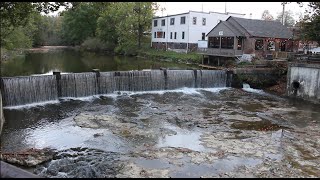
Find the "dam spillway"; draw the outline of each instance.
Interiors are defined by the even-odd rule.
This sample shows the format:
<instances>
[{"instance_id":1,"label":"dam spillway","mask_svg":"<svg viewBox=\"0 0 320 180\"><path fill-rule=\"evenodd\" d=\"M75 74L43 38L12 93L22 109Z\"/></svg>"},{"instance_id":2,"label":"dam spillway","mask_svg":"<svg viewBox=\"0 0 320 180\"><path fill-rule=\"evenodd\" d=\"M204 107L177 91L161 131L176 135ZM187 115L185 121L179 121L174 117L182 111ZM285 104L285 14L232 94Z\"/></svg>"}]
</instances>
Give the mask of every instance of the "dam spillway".
<instances>
[{"instance_id":1,"label":"dam spillway","mask_svg":"<svg viewBox=\"0 0 320 180\"><path fill-rule=\"evenodd\" d=\"M5 77L1 78L1 84L4 106L15 106L50 101L59 100L59 98L70 97L84 97L102 94L108 94L121 91L143 91L166 90L176 89L185 87L190 88L205 88L226 87L228 80L227 72L223 70L148 70L146 71L128 71L106 72L71 73L67 74L54 73L54 75L36 76Z\"/></svg>"}]
</instances>

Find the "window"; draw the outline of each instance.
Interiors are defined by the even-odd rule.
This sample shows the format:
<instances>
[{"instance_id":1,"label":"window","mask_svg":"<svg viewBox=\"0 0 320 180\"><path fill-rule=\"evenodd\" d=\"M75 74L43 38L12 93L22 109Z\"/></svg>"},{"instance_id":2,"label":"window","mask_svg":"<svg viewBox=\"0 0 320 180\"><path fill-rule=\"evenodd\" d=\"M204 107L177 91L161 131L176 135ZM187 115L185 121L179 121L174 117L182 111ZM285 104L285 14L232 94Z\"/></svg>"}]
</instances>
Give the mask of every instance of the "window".
<instances>
[{"instance_id":1,"label":"window","mask_svg":"<svg viewBox=\"0 0 320 180\"><path fill-rule=\"evenodd\" d=\"M220 38L218 37L209 37L208 40L209 46L207 47L212 48L220 48Z\"/></svg>"},{"instance_id":2,"label":"window","mask_svg":"<svg viewBox=\"0 0 320 180\"><path fill-rule=\"evenodd\" d=\"M186 32L182 32L182 39L184 39L185 33Z\"/></svg>"},{"instance_id":3,"label":"window","mask_svg":"<svg viewBox=\"0 0 320 180\"><path fill-rule=\"evenodd\" d=\"M158 31L157 34L157 38L163 38L164 36L164 32L160 31Z\"/></svg>"},{"instance_id":4,"label":"window","mask_svg":"<svg viewBox=\"0 0 320 180\"><path fill-rule=\"evenodd\" d=\"M175 40L177 37L177 32L175 32L174 37Z\"/></svg>"},{"instance_id":5,"label":"window","mask_svg":"<svg viewBox=\"0 0 320 180\"><path fill-rule=\"evenodd\" d=\"M242 50L242 42L243 38L242 37L238 37L237 40L237 50Z\"/></svg>"},{"instance_id":6,"label":"window","mask_svg":"<svg viewBox=\"0 0 320 180\"><path fill-rule=\"evenodd\" d=\"M205 33L202 33L202 40L205 40Z\"/></svg>"},{"instance_id":7,"label":"window","mask_svg":"<svg viewBox=\"0 0 320 180\"><path fill-rule=\"evenodd\" d=\"M174 25L175 18L170 18L170 25Z\"/></svg>"},{"instance_id":8,"label":"window","mask_svg":"<svg viewBox=\"0 0 320 180\"><path fill-rule=\"evenodd\" d=\"M234 43L234 37L221 37L221 48L228 49L233 49Z\"/></svg>"},{"instance_id":9,"label":"window","mask_svg":"<svg viewBox=\"0 0 320 180\"><path fill-rule=\"evenodd\" d=\"M170 39L172 39L172 32L170 32Z\"/></svg>"},{"instance_id":10,"label":"window","mask_svg":"<svg viewBox=\"0 0 320 180\"><path fill-rule=\"evenodd\" d=\"M205 27L206 23L206 18L202 18L202 25L204 25Z\"/></svg>"},{"instance_id":11,"label":"window","mask_svg":"<svg viewBox=\"0 0 320 180\"><path fill-rule=\"evenodd\" d=\"M182 18L181 16L180 24L185 24L185 21L186 17L184 15Z\"/></svg>"},{"instance_id":12,"label":"window","mask_svg":"<svg viewBox=\"0 0 320 180\"><path fill-rule=\"evenodd\" d=\"M157 22L159 21L155 20L154 21L154 27L157 27Z\"/></svg>"},{"instance_id":13,"label":"window","mask_svg":"<svg viewBox=\"0 0 320 180\"><path fill-rule=\"evenodd\" d=\"M255 50L263 50L263 39L256 39L255 46Z\"/></svg>"},{"instance_id":14,"label":"window","mask_svg":"<svg viewBox=\"0 0 320 180\"><path fill-rule=\"evenodd\" d=\"M154 38L156 38L156 32L154 32Z\"/></svg>"},{"instance_id":15,"label":"window","mask_svg":"<svg viewBox=\"0 0 320 180\"><path fill-rule=\"evenodd\" d=\"M269 40L268 43L267 50L274 51L275 51L275 41L271 40Z\"/></svg>"},{"instance_id":16,"label":"window","mask_svg":"<svg viewBox=\"0 0 320 180\"><path fill-rule=\"evenodd\" d=\"M197 17L193 17L193 24L196 25Z\"/></svg>"},{"instance_id":17,"label":"window","mask_svg":"<svg viewBox=\"0 0 320 180\"><path fill-rule=\"evenodd\" d=\"M163 38L165 38L165 32L163 32Z\"/></svg>"},{"instance_id":18,"label":"window","mask_svg":"<svg viewBox=\"0 0 320 180\"><path fill-rule=\"evenodd\" d=\"M164 19L162 20L161 21L161 26L165 26L165 19Z\"/></svg>"}]
</instances>

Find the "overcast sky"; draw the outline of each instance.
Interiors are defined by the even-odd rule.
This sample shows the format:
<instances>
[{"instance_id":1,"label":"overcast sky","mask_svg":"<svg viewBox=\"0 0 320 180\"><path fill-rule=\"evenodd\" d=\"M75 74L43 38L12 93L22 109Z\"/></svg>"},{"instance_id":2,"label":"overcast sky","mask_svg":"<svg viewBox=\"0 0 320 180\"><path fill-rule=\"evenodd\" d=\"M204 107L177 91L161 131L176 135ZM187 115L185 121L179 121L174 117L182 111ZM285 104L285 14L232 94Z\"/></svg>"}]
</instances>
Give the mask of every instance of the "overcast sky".
<instances>
[{"instance_id":1,"label":"overcast sky","mask_svg":"<svg viewBox=\"0 0 320 180\"><path fill-rule=\"evenodd\" d=\"M197 11L202 11L207 12L211 11L218 12L225 12L225 3L226 5L227 12L239 13L246 14L246 18L250 18L250 13L252 13L252 19L261 19L262 14L264 10L268 10L272 14L275 19L278 13L282 12L282 8L281 2L226 2L228 3L222 2L158 2L160 8L163 7L167 10L162 11L160 10L155 15L160 16L170 15L187 12L190 10ZM291 2L285 6L285 10L291 10L293 13L295 21L299 20L299 16L301 13L303 14L307 6L307 2L303 2L304 6L300 7L296 2Z\"/></svg>"}]
</instances>

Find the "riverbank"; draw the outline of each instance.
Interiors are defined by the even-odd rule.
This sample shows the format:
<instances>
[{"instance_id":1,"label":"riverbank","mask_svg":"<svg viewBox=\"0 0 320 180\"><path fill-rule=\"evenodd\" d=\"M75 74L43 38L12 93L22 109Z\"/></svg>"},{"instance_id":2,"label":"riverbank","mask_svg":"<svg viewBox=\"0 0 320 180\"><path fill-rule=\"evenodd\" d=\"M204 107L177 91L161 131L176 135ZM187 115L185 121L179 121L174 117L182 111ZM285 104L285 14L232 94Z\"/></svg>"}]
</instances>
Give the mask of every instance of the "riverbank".
<instances>
[{"instance_id":1,"label":"riverbank","mask_svg":"<svg viewBox=\"0 0 320 180\"><path fill-rule=\"evenodd\" d=\"M152 60L157 59L167 61L178 62L182 63L181 62L188 64L199 64L201 61L201 55L197 54L196 52L182 53L172 51L168 51L158 50L150 48L148 48L146 49L141 50L138 52L138 56L141 57L152 59Z\"/></svg>"}]
</instances>

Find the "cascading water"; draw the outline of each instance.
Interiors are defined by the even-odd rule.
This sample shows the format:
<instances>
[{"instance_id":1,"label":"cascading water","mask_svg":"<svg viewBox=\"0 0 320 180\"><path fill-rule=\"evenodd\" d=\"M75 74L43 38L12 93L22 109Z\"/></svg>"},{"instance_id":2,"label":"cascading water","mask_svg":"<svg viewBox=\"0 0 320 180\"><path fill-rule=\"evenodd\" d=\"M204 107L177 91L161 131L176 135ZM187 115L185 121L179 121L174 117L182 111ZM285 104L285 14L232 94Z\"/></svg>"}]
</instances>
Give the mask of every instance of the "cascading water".
<instances>
[{"instance_id":1,"label":"cascading water","mask_svg":"<svg viewBox=\"0 0 320 180\"><path fill-rule=\"evenodd\" d=\"M200 77L200 87L202 88L219 87L226 87L226 83L227 79L226 73L225 71L217 70L219 71L205 70L201 70L201 76L198 76L198 80Z\"/></svg>"},{"instance_id":2,"label":"cascading water","mask_svg":"<svg viewBox=\"0 0 320 180\"><path fill-rule=\"evenodd\" d=\"M62 97L82 97L94 95L98 94L97 89L97 83L96 74L94 73L77 73L73 74L62 74L61 77L61 93Z\"/></svg>"},{"instance_id":3,"label":"cascading water","mask_svg":"<svg viewBox=\"0 0 320 180\"><path fill-rule=\"evenodd\" d=\"M109 72L94 73L94 72L85 73L61 74L58 80L55 75L41 76L17 77L7 78L3 78L3 86L4 106L15 106L38 102L56 100L61 97L83 97L100 94L107 94L119 91L147 91L172 89L176 89L185 87L192 88L201 88L226 87L227 76L225 71L203 70L152 70L148 71L131 71ZM61 93L58 98L59 91L61 91Z\"/></svg>"},{"instance_id":4,"label":"cascading water","mask_svg":"<svg viewBox=\"0 0 320 180\"><path fill-rule=\"evenodd\" d=\"M109 72L104 72L100 73L100 94L105 94L112 93L116 91L144 91L157 90L161 90L165 89L165 84L164 75L163 71L159 70L153 70L151 71L131 71Z\"/></svg>"},{"instance_id":5,"label":"cascading water","mask_svg":"<svg viewBox=\"0 0 320 180\"><path fill-rule=\"evenodd\" d=\"M14 106L21 105L38 102L50 101L54 100L58 100L57 90L56 83L56 77L52 75L47 75L45 76L28 76L18 77L2 78L3 97L4 101L4 106Z\"/></svg>"},{"instance_id":6,"label":"cascading water","mask_svg":"<svg viewBox=\"0 0 320 180\"><path fill-rule=\"evenodd\" d=\"M195 80L194 71L192 70L168 70L167 72L167 76L168 82L167 89L174 89L186 87L195 87Z\"/></svg>"}]
</instances>

